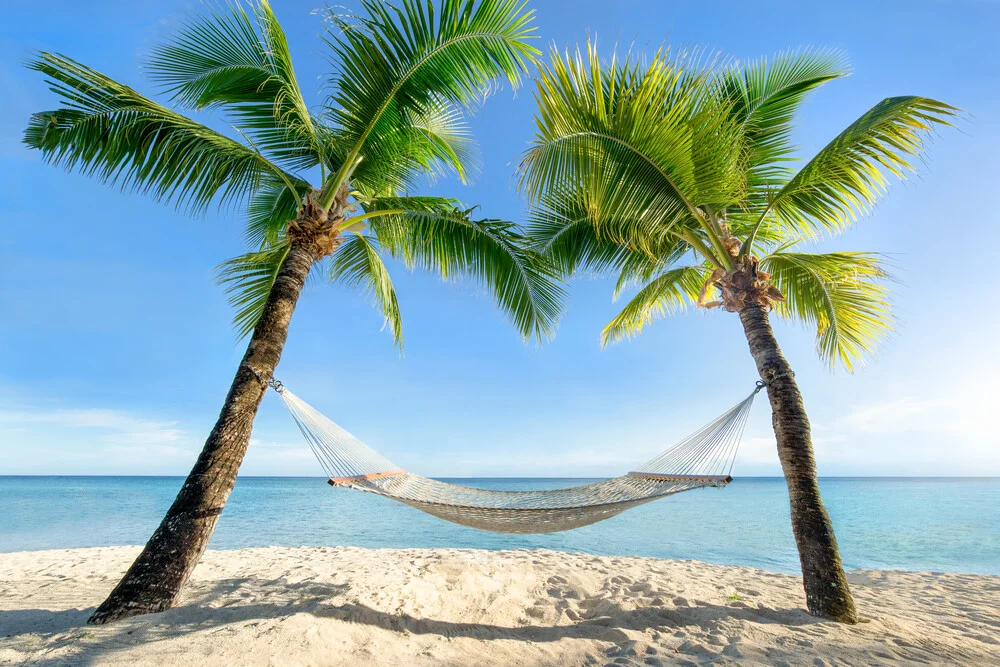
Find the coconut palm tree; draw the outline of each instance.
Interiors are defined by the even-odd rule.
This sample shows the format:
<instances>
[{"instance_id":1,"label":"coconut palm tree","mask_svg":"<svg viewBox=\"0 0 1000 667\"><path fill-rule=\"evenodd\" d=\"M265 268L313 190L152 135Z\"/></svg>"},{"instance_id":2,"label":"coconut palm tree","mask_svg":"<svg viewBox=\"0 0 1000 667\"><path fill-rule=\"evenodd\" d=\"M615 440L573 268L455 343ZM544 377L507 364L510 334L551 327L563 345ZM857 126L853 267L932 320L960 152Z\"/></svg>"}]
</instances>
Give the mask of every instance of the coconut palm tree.
<instances>
[{"instance_id":1,"label":"coconut palm tree","mask_svg":"<svg viewBox=\"0 0 1000 667\"><path fill-rule=\"evenodd\" d=\"M297 299L310 272L326 271L330 277L368 289L397 342L402 342L399 308L383 255L448 276L469 276L487 287L524 337L550 335L554 326L561 293L548 272L523 245L515 226L500 220L478 219L454 200L409 194L421 178L443 172L465 178L474 164L474 150L462 112L479 103L494 81L504 79L516 86L534 57L532 15L521 0L403 0L398 4L361 0L363 15L329 14L325 41L333 63L328 100L314 113L299 90L285 35L266 1L248 10L238 4L185 22L171 39L151 52L147 71L170 99L166 107L86 66L58 54L41 53L28 65L44 75L64 106L33 115L24 139L50 162L197 212L214 203L245 205L252 251L222 265L222 278L236 307L236 325L251 338L215 427L171 508L129 571L89 621L97 624L170 607L202 554L228 498L248 445L253 420L280 356ZM233 132L219 132L185 114L193 110L219 110Z\"/></svg>"},{"instance_id":2,"label":"coconut palm tree","mask_svg":"<svg viewBox=\"0 0 1000 667\"><path fill-rule=\"evenodd\" d=\"M581 270L617 276L616 297L631 287L639 289L601 333L604 345L635 335L652 320L691 305L737 313L770 400L779 457L789 489L793 529L801 560L808 609L814 615L850 623L858 619L843 570L832 526L820 496L808 420L797 383L769 324L770 314L806 322L816 329L818 353L825 361L851 369L891 327L883 259L877 254L859 252L811 253L794 248L799 241L840 233L881 196L889 175L902 176L922 149L923 135L955 114L953 107L922 97L887 98L868 110L797 170L792 169L795 147L789 142L796 110L808 92L847 73L842 56L821 50L790 53L740 65L699 54L675 56L662 49L647 64L631 55L602 60L590 42L584 52L553 52L537 83L537 134L519 166L520 187L534 207L528 236L567 274Z\"/></svg>"}]
</instances>

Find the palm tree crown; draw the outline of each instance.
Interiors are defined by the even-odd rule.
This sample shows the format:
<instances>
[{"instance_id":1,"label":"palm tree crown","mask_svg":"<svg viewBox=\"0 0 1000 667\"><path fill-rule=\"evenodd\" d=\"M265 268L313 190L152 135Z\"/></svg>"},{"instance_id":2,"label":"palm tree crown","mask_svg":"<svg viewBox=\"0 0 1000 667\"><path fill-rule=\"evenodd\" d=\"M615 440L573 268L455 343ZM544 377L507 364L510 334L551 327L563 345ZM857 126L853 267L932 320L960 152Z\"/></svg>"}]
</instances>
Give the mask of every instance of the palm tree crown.
<instances>
[{"instance_id":1,"label":"palm tree crown","mask_svg":"<svg viewBox=\"0 0 1000 667\"><path fill-rule=\"evenodd\" d=\"M61 55L41 52L28 66L43 73L64 106L33 115L24 140L52 162L199 213L216 201L246 209L249 252L223 264L219 270L236 310L236 324L243 335L253 330L291 244L290 225L306 203L330 222L320 257L333 253L323 269L331 278L368 289L399 346L402 340L399 306L382 255L386 253L412 266L423 266L443 276L470 275L488 288L524 337L551 335L562 295L545 268L525 249L516 227L502 220L474 219L471 210L448 198L411 196L410 190L422 180L439 173L454 173L464 180L475 167L476 151L462 112L477 103L490 82L502 77L516 87L537 53L528 41L533 35L532 14L521 0L443 0L439 7L416 0L403 0L398 4L361 0L364 15L330 13L325 41L335 68L327 83L331 95L317 112L308 106L297 82L286 37L266 0L248 9L239 4L184 22L169 41L150 52L147 72L169 97L171 106L163 106L94 70ZM183 113L198 110L218 111L232 127L232 136L213 130Z\"/></svg>"},{"instance_id":2,"label":"palm tree crown","mask_svg":"<svg viewBox=\"0 0 1000 667\"><path fill-rule=\"evenodd\" d=\"M810 91L848 72L842 54L812 49L739 65L702 53L675 55L662 49L647 64L630 55L602 62L591 42L585 52L553 53L537 84L537 134L520 165L520 186L534 206L530 236L567 273L582 269L618 275L615 297L632 286L640 289L601 333L604 344L634 335L654 318L691 304L739 310L742 299L754 298L783 316L805 321L816 327L818 352L825 361L851 369L892 326L888 310L885 266L881 256L865 252L809 253L792 251L796 243L843 231L884 193L888 175L903 176L922 149L924 136L936 124L946 124L956 109L923 97L893 97L876 104L797 170L793 169L795 148L790 139L797 109ZM759 292L748 297L746 287L729 284L741 272L751 276Z\"/></svg>"}]
</instances>

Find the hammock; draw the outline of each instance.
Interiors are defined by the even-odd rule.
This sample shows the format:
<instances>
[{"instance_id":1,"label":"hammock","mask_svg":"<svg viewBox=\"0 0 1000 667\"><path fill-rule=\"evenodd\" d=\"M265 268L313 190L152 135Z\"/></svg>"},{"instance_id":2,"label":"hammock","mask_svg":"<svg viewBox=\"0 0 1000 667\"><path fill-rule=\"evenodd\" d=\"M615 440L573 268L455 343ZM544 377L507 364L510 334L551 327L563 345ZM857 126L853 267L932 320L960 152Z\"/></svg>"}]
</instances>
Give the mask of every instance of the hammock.
<instances>
[{"instance_id":1,"label":"hammock","mask_svg":"<svg viewBox=\"0 0 1000 667\"><path fill-rule=\"evenodd\" d=\"M607 519L633 507L681 492L704 487L722 487L732 481L730 474L754 397L765 384L759 383L753 393L707 425L639 468L623 476L569 488L533 491L500 491L455 485L419 476L402 470L296 396L279 382L273 379L270 384L279 393L316 457L328 476L330 485L364 491L395 500L442 519L481 530L505 533L549 533L573 529Z\"/></svg>"}]
</instances>

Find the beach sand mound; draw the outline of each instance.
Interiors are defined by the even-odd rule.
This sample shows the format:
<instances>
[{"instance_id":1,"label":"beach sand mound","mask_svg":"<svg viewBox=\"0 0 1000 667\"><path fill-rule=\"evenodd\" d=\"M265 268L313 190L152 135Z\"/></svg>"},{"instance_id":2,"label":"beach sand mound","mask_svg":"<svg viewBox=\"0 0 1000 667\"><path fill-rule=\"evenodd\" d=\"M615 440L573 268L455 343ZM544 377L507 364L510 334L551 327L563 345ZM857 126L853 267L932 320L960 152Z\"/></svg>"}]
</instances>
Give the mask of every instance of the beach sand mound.
<instances>
[{"instance_id":1,"label":"beach sand mound","mask_svg":"<svg viewBox=\"0 0 1000 667\"><path fill-rule=\"evenodd\" d=\"M849 574L859 609L868 621L852 627L816 620L802 611L803 595L798 578L749 568L716 566L690 561L605 557L540 550L492 551L439 549L271 548L208 552L195 572L179 606L164 613L126 620L106 627L87 627L85 620L139 552L135 546L0 554L0 664L103 665L470 665L877 664L898 662L996 665L1000 659L1000 577L957 574L861 571Z\"/></svg>"}]
</instances>

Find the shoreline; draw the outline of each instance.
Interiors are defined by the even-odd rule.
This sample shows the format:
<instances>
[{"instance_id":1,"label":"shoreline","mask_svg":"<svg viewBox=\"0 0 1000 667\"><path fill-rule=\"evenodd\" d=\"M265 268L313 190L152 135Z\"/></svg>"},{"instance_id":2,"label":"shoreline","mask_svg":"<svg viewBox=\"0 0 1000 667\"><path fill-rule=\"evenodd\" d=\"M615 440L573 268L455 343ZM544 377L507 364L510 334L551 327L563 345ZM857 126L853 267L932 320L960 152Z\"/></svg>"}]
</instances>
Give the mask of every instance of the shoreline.
<instances>
[{"instance_id":1,"label":"shoreline","mask_svg":"<svg viewBox=\"0 0 1000 667\"><path fill-rule=\"evenodd\" d=\"M896 570L857 570L847 573L864 623L846 627L807 616L799 577L749 567L712 565L698 561L604 556L547 550L407 549L347 547L253 548L208 551L175 609L102 627L84 625L90 612L112 588L140 549L135 546L0 553L0 663L203 664L345 664L442 665L511 664L680 664L718 659L750 664L805 663L889 664L912 661L991 664L1000 648L1000 576Z\"/></svg>"},{"instance_id":2,"label":"shoreline","mask_svg":"<svg viewBox=\"0 0 1000 667\"><path fill-rule=\"evenodd\" d=\"M783 570L762 568L751 565L740 565L728 563L717 563L691 558L660 558L655 556L627 555L621 556L604 554L569 548L559 549L540 547L491 548L487 547L476 548L464 547L366 547L353 545L292 547L280 545L270 545L258 547L228 547L212 548L207 551L220 553L277 549L295 551L301 549L329 550L334 549L357 549L374 552L424 551L435 552L488 552L495 553L544 552L620 560L624 560L688 563L703 565L709 568L738 568L753 572L799 577L800 573ZM959 575L964 576L1000 578L1000 574L960 570L941 570L893 568L863 568L845 569L847 573L876 572L890 574ZM6 556L115 549L134 549L137 555L142 545L129 544L92 547L42 548L14 551L0 551L0 561ZM0 604L0 612L4 608Z\"/></svg>"}]
</instances>

